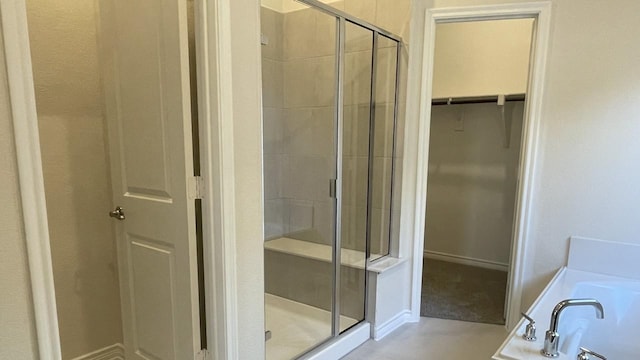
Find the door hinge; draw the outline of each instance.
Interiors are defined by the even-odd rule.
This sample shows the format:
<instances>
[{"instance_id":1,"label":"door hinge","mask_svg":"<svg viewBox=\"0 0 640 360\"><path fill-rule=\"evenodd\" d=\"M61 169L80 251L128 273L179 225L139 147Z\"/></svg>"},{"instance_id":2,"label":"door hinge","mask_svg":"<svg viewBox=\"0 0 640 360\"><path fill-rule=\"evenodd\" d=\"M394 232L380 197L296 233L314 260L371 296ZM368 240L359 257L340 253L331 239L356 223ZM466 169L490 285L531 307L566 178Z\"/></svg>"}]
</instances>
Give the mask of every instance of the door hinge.
<instances>
[{"instance_id":1,"label":"door hinge","mask_svg":"<svg viewBox=\"0 0 640 360\"><path fill-rule=\"evenodd\" d=\"M190 177L189 186L189 195L191 199L202 199L204 195L204 182L202 177L200 176L195 176L191 178Z\"/></svg>"},{"instance_id":2,"label":"door hinge","mask_svg":"<svg viewBox=\"0 0 640 360\"><path fill-rule=\"evenodd\" d=\"M207 349L203 349L199 351L198 351L196 355L196 360L208 360L209 358L209 353Z\"/></svg>"}]
</instances>

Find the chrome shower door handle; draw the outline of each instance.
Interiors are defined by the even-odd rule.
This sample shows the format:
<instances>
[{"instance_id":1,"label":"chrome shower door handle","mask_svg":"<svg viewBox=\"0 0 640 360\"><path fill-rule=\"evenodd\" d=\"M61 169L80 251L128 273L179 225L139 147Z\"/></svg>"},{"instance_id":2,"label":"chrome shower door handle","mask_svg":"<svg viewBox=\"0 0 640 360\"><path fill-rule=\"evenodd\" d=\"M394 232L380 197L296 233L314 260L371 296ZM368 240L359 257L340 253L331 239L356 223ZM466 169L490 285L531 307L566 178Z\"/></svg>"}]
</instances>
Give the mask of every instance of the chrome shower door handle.
<instances>
[{"instance_id":1,"label":"chrome shower door handle","mask_svg":"<svg viewBox=\"0 0 640 360\"><path fill-rule=\"evenodd\" d=\"M118 206L115 209L115 210L109 212L109 216L118 220L125 220L125 218L126 218L122 207Z\"/></svg>"}]
</instances>

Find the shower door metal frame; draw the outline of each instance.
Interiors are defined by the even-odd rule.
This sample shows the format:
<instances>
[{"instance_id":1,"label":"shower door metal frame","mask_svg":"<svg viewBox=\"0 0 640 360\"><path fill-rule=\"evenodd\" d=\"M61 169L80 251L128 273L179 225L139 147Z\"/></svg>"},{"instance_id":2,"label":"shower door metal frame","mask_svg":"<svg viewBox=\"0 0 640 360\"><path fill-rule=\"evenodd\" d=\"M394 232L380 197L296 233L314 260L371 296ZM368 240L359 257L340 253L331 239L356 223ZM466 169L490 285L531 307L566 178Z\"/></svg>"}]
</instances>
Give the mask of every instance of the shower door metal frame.
<instances>
[{"instance_id":1,"label":"shower door metal frame","mask_svg":"<svg viewBox=\"0 0 640 360\"><path fill-rule=\"evenodd\" d=\"M332 322L331 327L332 339L340 335L340 305L341 293L340 289L341 277L341 246L342 222L337 220L342 219L342 203L343 193L342 189L343 167L342 155L343 151L343 145L344 99L344 79L346 38L345 34L346 24L345 18L341 17L337 17L336 75L337 79L335 83L336 89L336 120L334 124L336 127L335 145L336 153L336 195L334 203L335 207L335 221L332 263L333 267L332 308Z\"/></svg>"},{"instance_id":2,"label":"shower door metal frame","mask_svg":"<svg viewBox=\"0 0 640 360\"><path fill-rule=\"evenodd\" d=\"M392 167L391 194L393 200L393 176L396 148L396 130L397 126L400 66L402 39L398 36L388 31L317 0L295 0L301 3L308 5L336 18L336 30L337 38L336 45L335 120L336 177L335 182L335 231L332 255L333 271L332 308L332 333L331 338L306 352L303 356L316 352L333 342L340 335L341 263L341 255L342 243L341 234L342 226L340 221L342 214L342 182L343 172L342 168L344 111L344 80L346 53L346 26L347 22L357 25L371 31L373 36L370 93L369 163L367 189L366 249L365 254L364 319L359 321L355 326L368 318L368 284L367 267L370 262L370 234L371 202L373 183L373 139L375 135L375 97L377 53L378 36L382 36L396 42L396 74L394 94ZM389 239L391 239L391 221L392 211L389 213ZM389 254L379 258L381 259L393 253L389 244Z\"/></svg>"},{"instance_id":3,"label":"shower door metal frame","mask_svg":"<svg viewBox=\"0 0 640 360\"><path fill-rule=\"evenodd\" d=\"M356 17L336 8L324 3L317 0L295 0L299 2L321 10L324 12L329 14L338 18L344 19L348 21L378 33L390 39L395 41L400 44L402 43L402 38L382 28L371 23Z\"/></svg>"}]
</instances>

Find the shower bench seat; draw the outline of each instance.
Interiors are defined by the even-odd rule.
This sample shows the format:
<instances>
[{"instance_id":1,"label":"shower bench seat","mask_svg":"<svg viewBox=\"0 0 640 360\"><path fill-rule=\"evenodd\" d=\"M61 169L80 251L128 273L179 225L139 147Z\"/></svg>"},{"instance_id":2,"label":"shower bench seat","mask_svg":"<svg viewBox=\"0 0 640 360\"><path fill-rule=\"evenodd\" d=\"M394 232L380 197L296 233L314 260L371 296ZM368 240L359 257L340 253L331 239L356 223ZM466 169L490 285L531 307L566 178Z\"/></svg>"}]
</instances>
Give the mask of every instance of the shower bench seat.
<instances>
[{"instance_id":1,"label":"shower bench seat","mask_svg":"<svg viewBox=\"0 0 640 360\"><path fill-rule=\"evenodd\" d=\"M332 259L332 246L285 237L265 241L265 293L331 312L332 306L332 297L334 285L334 267ZM349 249L341 249L340 292L341 315L354 319L363 319L365 312L365 279L368 275L369 294L375 294L371 301L378 301L385 308L395 308L397 301L392 299L391 303L387 303L376 295L380 292L393 293L399 291L401 271L392 271L408 260L389 256L385 256L369 264L365 271L365 252ZM387 315L375 312L370 314L368 319L374 327L379 323L380 329L374 328L374 336L380 338L394 327L395 322L386 324L390 320ZM371 258L378 257L373 253Z\"/></svg>"},{"instance_id":2,"label":"shower bench seat","mask_svg":"<svg viewBox=\"0 0 640 360\"><path fill-rule=\"evenodd\" d=\"M284 237L266 241L264 249L321 261L331 263L333 250L332 246L323 244ZM341 265L359 269L365 269L366 257L365 252L361 251L343 248L341 251ZM381 255L371 253L371 258L377 258Z\"/></svg>"}]
</instances>

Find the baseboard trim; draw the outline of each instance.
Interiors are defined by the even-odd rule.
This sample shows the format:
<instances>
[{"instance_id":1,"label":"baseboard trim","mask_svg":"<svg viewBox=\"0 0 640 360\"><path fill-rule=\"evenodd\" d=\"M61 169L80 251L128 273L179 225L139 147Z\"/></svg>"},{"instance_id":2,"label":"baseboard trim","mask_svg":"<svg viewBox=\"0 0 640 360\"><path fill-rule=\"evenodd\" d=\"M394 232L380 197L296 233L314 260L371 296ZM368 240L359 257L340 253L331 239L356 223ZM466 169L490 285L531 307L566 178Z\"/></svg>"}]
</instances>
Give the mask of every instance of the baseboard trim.
<instances>
[{"instance_id":1,"label":"baseboard trim","mask_svg":"<svg viewBox=\"0 0 640 360\"><path fill-rule=\"evenodd\" d=\"M117 343L106 347L84 355L82 355L71 360L124 360L125 354L124 347L121 343Z\"/></svg>"},{"instance_id":2,"label":"baseboard trim","mask_svg":"<svg viewBox=\"0 0 640 360\"><path fill-rule=\"evenodd\" d=\"M463 256L428 250L424 250L424 257L426 258L450 262L466 265L474 266L483 268L508 272L509 264Z\"/></svg>"},{"instance_id":3,"label":"baseboard trim","mask_svg":"<svg viewBox=\"0 0 640 360\"><path fill-rule=\"evenodd\" d=\"M403 325L407 323L411 322L411 310L404 310L385 322L379 326L374 326L372 333L372 338L377 341L378 341L385 337Z\"/></svg>"}]
</instances>

